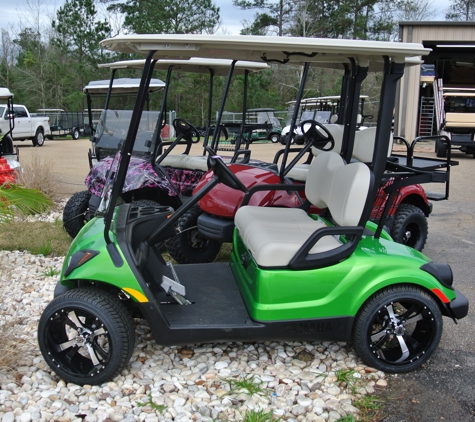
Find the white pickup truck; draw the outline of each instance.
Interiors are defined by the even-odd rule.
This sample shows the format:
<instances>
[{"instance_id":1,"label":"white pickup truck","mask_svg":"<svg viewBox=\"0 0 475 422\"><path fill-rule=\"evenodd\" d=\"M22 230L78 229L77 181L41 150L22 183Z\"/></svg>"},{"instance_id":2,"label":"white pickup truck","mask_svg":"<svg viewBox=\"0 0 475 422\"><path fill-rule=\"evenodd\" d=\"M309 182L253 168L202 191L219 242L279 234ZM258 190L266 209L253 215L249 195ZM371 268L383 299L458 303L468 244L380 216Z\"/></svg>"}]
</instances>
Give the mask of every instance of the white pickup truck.
<instances>
[{"instance_id":1,"label":"white pickup truck","mask_svg":"<svg viewBox=\"0 0 475 422\"><path fill-rule=\"evenodd\" d=\"M49 117L45 116L32 116L24 105L13 104L13 129L10 135L15 140L22 140L31 139L34 146L43 146L45 139L45 137L51 134ZM10 131L10 123L9 121L12 117L6 104L0 104L0 132L3 133Z\"/></svg>"}]
</instances>

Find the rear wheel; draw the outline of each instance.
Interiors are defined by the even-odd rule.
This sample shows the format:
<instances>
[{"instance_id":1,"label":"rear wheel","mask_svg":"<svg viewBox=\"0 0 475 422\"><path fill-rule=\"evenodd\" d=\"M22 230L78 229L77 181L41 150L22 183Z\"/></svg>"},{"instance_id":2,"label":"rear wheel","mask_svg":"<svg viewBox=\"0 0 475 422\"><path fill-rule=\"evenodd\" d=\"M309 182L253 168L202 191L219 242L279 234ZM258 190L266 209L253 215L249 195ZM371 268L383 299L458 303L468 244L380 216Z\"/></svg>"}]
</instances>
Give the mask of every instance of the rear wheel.
<instances>
[{"instance_id":1,"label":"rear wheel","mask_svg":"<svg viewBox=\"0 0 475 422\"><path fill-rule=\"evenodd\" d=\"M79 138L80 134L78 129L73 129L72 133L71 133L73 141L74 140L80 139Z\"/></svg>"},{"instance_id":2,"label":"rear wheel","mask_svg":"<svg viewBox=\"0 0 475 422\"><path fill-rule=\"evenodd\" d=\"M427 361L435 350L440 340L443 325L441 313L438 305L429 293L416 286L393 286L378 292L363 305L356 318L353 333L354 348L365 363L384 372L397 373L412 371Z\"/></svg>"},{"instance_id":3,"label":"rear wheel","mask_svg":"<svg viewBox=\"0 0 475 422\"><path fill-rule=\"evenodd\" d=\"M45 360L57 375L66 381L80 385L89 384L101 384L114 378L127 364L132 355L135 343L135 333L132 318L117 296L103 290L95 288L76 288L65 292L54 299L45 309L40 319L38 327L38 340L39 346Z\"/></svg>"},{"instance_id":4,"label":"rear wheel","mask_svg":"<svg viewBox=\"0 0 475 422\"><path fill-rule=\"evenodd\" d=\"M417 206L410 204L401 204L396 211L394 223L391 231L391 235L396 242L409 246L421 252L428 238L428 226L426 217L423 211Z\"/></svg>"},{"instance_id":5,"label":"rear wheel","mask_svg":"<svg viewBox=\"0 0 475 422\"><path fill-rule=\"evenodd\" d=\"M33 139L32 140L33 145L36 146L43 146L45 139L43 130L40 128L38 129L37 129L36 133Z\"/></svg>"},{"instance_id":6,"label":"rear wheel","mask_svg":"<svg viewBox=\"0 0 475 422\"><path fill-rule=\"evenodd\" d=\"M207 238L198 231L197 224L197 219L202 212L199 206L195 205L179 219L178 226L180 233L168 240L166 244L171 257L180 264L197 263L206 263L215 261L220 251L221 243L215 240Z\"/></svg>"},{"instance_id":7,"label":"rear wheel","mask_svg":"<svg viewBox=\"0 0 475 422\"><path fill-rule=\"evenodd\" d=\"M63 225L67 233L74 239L82 228L91 218L89 207L89 203L91 196L90 191L75 192L72 197L67 202L63 211Z\"/></svg>"}]
</instances>

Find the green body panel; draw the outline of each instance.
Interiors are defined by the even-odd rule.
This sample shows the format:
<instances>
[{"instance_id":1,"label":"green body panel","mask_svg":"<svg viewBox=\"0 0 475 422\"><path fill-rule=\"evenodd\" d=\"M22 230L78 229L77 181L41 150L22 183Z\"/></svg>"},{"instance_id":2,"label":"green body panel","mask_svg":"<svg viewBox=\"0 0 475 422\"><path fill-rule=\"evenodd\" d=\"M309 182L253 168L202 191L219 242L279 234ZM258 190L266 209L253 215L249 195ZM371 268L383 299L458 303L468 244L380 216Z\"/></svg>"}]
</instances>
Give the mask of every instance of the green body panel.
<instances>
[{"instance_id":1,"label":"green body panel","mask_svg":"<svg viewBox=\"0 0 475 422\"><path fill-rule=\"evenodd\" d=\"M107 283L121 289L132 289L137 291L143 295L145 295L125 258L116 242L116 245L123 260L123 265L117 268L112 261L106 247L106 243L104 237L104 222L103 218L94 218L86 224L73 241L64 262L60 280L61 284L71 287L75 286L77 280L87 280ZM75 253L82 250L88 250L99 251L98 255L72 271L67 277L63 276L68 265L69 257ZM115 236L113 232L110 232L111 241L115 243Z\"/></svg>"},{"instance_id":2,"label":"green body panel","mask_svg":"<svg viewBox=\"0 0 475 422\"><path fill-rule=\"evenodd\" d=\"M429 290L436 288L442 291L450 300L455 298L455 292L442 286L434 277L419 268L431 260L415 250L395 242L364 235L353 254L342 262L325 268L296 271L285 269L265 269L259 268L240 238L239 234L235 233L234 247L231 259L233 271L250 316L257 321L269 321L318 318L340 316L355 316L362 305L372 294L388 286L398 284L416 284ZM246 269L241 263L243 255L247 255L248 264Z\"/></svg>"}]
</instances>

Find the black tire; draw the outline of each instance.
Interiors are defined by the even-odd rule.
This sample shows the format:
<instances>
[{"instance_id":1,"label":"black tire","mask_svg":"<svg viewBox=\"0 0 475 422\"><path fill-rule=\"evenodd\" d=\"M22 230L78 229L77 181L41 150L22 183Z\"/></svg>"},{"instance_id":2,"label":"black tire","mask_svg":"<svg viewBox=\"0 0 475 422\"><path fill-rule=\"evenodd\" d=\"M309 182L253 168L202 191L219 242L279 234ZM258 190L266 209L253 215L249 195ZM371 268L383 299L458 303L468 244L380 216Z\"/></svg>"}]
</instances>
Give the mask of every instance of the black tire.
<instances>
[{"instance_id":1,"label":"black tire","mask_svg":"<svg viewBox=\"0 0 475 422\"><path fill-rule=\"evenodd\" d=\"M45 139L43 129L39 128L38 128L34 137L32 140L33 145L36 146L40 147L44 145L44 144Z\"/></svg>"},{"instance_id":2,"label":"black tire","mask_svg":"<svg viewBox=\"0 0 475 422\"><path fill-rule=\"evenodd\" d=\"M79 131L76 127L71 133L72 139L74 140L78 140L80 135Z\"/></svg>"},{"instance_id":3,"label":"black tire","mask_svg":"<svg viewBox=\"0 0 475 422\"><path fill-rule=\"evenodd\" d=\"M40 318L38 328L38 343L44 359L56 374L66 381L80 385L89 384L97 385L111 380L120 373L128 363L133 353L135 342L135 331L133 321L129 313L118 297L106 291L95 288L76 288L67 291L55 298L46 308Z\"/></svg>"},{"instance_id":4,"label":"black tire","mask_svg":"<svg viewBox=\"0 0 475 422\"><path fill-rule=\"evenodd\" d=\"M436 139L435 142L435 148L436 156L439 157L446 157L447 155L447 145L440 140L441 139Z\"/></svg>"},{"instance_id":5,"label":"black tire","mask_svg":"<svg viewBox=\"0 0 475 422\"><path fill-rule=\"evenodd\" d=\"M428 238L428 226L427 219L423 211L417 206L410 204L401 204L396 211L394 219L394 224L391 231L392 238L397 242L411 247L421 252Z\"/></svg>"},{"instance_id":6,"label":"black tire","mask_svg":"<svg viewBox=\"0 0 475 422\"><path fill-rule=\"evenodd\" d=\"M182 232L167 241L166 245L171 256L174 260L181 264L198 263L206 263L215 261L220 251L221 243L215 240L207 238L200 233L197 228L197 219L202 212L198 205L195 205L178 220L178 230Z\"/></svg>"},{"instance_id":7,"label":"black tire","mask_svg":"<svg viewBox=\"0 0 475 422\"><path fill-rule=\"evenodd\" d=\"M443 324L439 306L428 292L416 286L404 285L387 287L373 295L362 307L357 315L353 331L354 348L363 361L368 365L388 373L400 373L414 370L427 361L435 350L440 340Z\"/></svg>"},{"instance_id":8,"label":"black tire","mask_svg":"<svg viewBox=\"0 0 475 422\"><path fill-rule=\"evenodd\" d=\"M269 139L271 142L275 144L275 143L279 142L280 138L280 135L277 133L272 133L271 135L270 133Z\"/></svg>"},{"instance_id":9,"label":"black tire","mask_svg":"<svg viewBox=\"0 0 475 422\"><path fill-rule=\"evenodd\" d=\"M63 211L63 226L67 233L74 239L82 228L91 218L89 207L89 203L91 196L90 191L81 191L73 194L71 198L67 202Z\"/></svg>"}]
</instances>

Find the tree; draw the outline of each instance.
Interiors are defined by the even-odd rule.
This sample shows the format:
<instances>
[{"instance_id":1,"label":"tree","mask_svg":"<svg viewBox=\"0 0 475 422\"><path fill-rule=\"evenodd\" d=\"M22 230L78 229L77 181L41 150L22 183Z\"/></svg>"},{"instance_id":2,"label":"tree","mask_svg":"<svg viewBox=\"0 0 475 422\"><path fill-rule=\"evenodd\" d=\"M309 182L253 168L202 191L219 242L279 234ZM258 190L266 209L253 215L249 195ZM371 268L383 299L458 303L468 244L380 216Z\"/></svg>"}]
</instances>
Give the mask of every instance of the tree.
<instances>
[{"instance_id":1,"label":"tree","mask_svg":"<svg viewBox=\"0 0 475 422\"><path fill-rule=\"evenodd\" d=\"M270 1L264 0L233 0L233 5L244 10L255 9L263 11L256 13L254 21L242 30L240 34L247 35L265 35L273 31L277 36L282 36L286 33L287 27L290 22L294 2L287 0Z\"/></svg>"},{"instance_id":2,"label":"tree","mask_svg":"<svg viewBox=\"0 0 475 422\"><path fill-rule=\"evenodd\" d=\"M111 28L106 21L101 21L97 19L97 14L93 0L66 0L64 6L59 9L57 13L57 18L52 23L53 28L57 31L57 36L53 38L53 43L63 50L67 55L76 59L79 64L87 64L96 65L100 61L104 59L102 51L99 48L99 42L110 35Z\"/></svg>"},{"instance_id":3,"label":"tree","mask_svg":"<svg viewBox=\"0 0 475 422\"><path fill-rule=\"evenodd\" d=\"M74 109L84 108L84 98L82 90L86 83L93 79L97 79L98 70L97 64L109 61L111 55L99 48L99 42L110 35L110 25L104 20L99 20L93 0L66 0L65 4L57 11L56 20L52 20L52 26L56 33L52 38L51 46L59 49L60 57L55 64L55 68L64 75L61 79L62 95L62 103L65 98L64 104Z\"/></svg>"},{"instance_id":4,"label":"tree","mask_svg":"<svg viewBox=\"0 0 475 422\"><path fill-rule=\"evenodd\" d=\"M108 11L119 11L125 15L124 22L124 27L132 32L145 34L152 33L190 34L209 33L213 33L220 21L220 9L210 0L128 0L124 3L114 4L108 7Z\"/></svg>"},{"instance_id":5,"label":"tree","mask_svg":"<svg viewBox=\"0 0 475 422\"><path fill-rule=\"evenodd\" d=\"M475 20L475 0L452 0L451 5L448 10L446 14L446 19L453 21L471 21Z\"/></svg>"}]
</instances>

